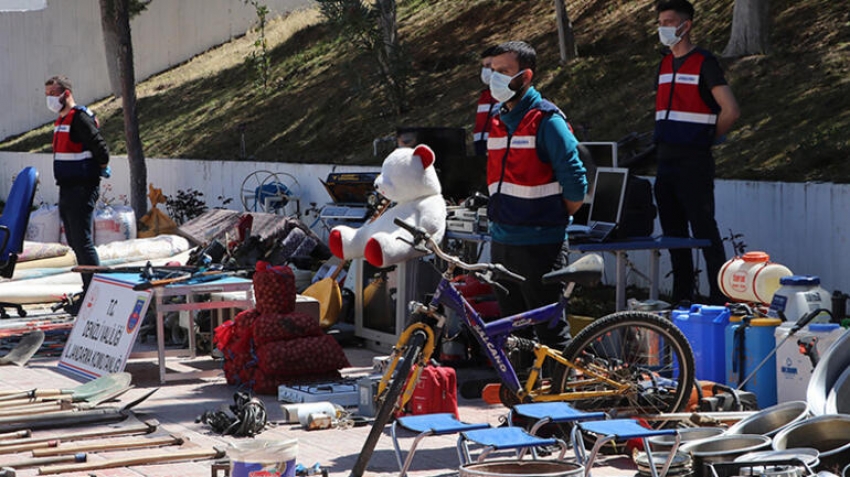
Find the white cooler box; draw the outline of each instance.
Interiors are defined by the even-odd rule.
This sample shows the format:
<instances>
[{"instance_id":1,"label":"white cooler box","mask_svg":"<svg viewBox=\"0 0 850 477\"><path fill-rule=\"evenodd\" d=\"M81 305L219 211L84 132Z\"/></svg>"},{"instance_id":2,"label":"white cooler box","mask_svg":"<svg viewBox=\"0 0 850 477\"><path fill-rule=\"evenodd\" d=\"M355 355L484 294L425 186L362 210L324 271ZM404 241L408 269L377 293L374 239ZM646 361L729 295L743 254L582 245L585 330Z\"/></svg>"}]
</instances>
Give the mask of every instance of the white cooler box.
<instances>
[{"instance_id":1,"label":"white cooler box","mask_svg":"<svg viewBox=\"0 0 850 477\"><path fill-rule=\"evenodd\" d=\"M778 348L776 354L777 390L777 402L806 401L807 387L812 375L813 367L810 358L800 352L798 340L807 338L816 337L817 341L816 347L818 355L822 358L831 345L846 331L837 324L827 323L818 323L805 326ZM787 335L794 322L786 322L776 328L775 336L777 347Z\"/></svg>"}]
</instances>

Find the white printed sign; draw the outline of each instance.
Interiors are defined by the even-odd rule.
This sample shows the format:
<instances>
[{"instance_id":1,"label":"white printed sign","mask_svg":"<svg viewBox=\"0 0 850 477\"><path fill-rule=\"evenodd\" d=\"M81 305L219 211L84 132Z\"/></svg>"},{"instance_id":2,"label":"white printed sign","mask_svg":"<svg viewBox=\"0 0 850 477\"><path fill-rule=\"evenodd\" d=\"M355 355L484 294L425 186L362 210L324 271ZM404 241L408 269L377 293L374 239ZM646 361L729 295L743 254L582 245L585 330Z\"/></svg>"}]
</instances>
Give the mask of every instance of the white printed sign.
<instances>
[{"instance_id":1,"label":"white printed sign","mask_svg":"<svg viewBox=\"0 0 850 477\"><path fill-rule=\"evenodd\" d=\"M94 379L104 375L123 371L150 302L152 290L134 291L132 287L140 281L138 275L130 274L94 275L66 344L58 366L69 371L88 379Z\"/></svg>"}]
</instances>

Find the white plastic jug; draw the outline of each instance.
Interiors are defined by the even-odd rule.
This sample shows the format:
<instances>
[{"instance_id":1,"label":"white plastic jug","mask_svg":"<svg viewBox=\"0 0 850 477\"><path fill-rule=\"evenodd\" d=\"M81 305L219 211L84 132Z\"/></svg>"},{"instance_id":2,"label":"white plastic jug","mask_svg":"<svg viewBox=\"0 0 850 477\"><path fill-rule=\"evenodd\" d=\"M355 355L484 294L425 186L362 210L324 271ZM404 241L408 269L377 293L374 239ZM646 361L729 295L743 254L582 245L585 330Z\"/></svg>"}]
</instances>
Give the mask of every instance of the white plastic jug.
<instances>
[{"instance_id":1,"label":"white plastic jug","mask_svg":"<svg viewBox=\"0 0 850 477\"><path fill-rule=\"evenodd\" d=\"M821 287L819 277L810 275L791 275L780 279L780 287L775 293L770 303L768 316L779 317L779 311L783 312L786 320L796 322L804 315L819 308L831 311L831 294ZM829 313L821 312L810 323L827 323L831 320Z\"/></svg>"},{"instance_id":2,"label":"white plastic jug","mask_svg":"<svg viewBox=\"0 0 850 477\"><path fill-rule=\"evenodd\" d=\"M770 303L775 293L780 287L780 278L792 275L791 271L783 265L771 262L768 253L755 251L746 253L739 257L735 257L724 264L719 273L717 279L722 292L731 300L766 304Z\"/></svg>"}]
</instances>

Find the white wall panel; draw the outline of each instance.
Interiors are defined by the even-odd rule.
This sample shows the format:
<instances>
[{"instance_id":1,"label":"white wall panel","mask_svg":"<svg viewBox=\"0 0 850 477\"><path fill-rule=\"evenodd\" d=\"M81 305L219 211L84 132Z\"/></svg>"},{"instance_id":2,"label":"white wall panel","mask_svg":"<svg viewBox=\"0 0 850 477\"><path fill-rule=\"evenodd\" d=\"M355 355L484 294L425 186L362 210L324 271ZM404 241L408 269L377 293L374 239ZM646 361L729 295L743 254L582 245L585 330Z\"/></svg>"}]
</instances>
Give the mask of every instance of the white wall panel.
<instances>
[{"instance_id":1,"label":"white wall panel","mask_svg":"<svg viewBox=\"0 0 850 477\"><path fill-rule=\"evenodd\" d=\"M787 266L796 274L819 275L824 289L850 292L850 223L850 185L825 183L788 183L717 180L716 184L717 218L722 236L729 236L729 230L742 234L747 251L764 251L770 254L772 260ZM167 195L191 188L202 191L207 205L212 207L219 206L218 195L234 199L230 208L238 209L242 182L248 174L260 170L291 174L297 178L301 190L302 210L312 202L325 205L329 198L321 182L331 171L378 171L378 166L336 166L325 164L297 164L148 158L148 180ZM0 152L0 197L5 197L10 189L13 175L27 165L36 166L42 175L37 199L53 204L57 199L57 189L52 180L52 155ZM114 156L112 160L113 178L108 181L113 187L112 196L129 193L129 170L125 156ZM661 262L662 290L669 290L672 281L666 275L670 269L668 254L663 252ZM633 252L628 257L644 273L648 268L648 252ZM613 257L606 256L607 268L606 283L614 283ZM638 274L630 273L629 283L646 289L647 284ZM707 294L708 288L704 273L700 290ZM732 244L726 243L727 257L733 254ZM704 261L699 253L699 265L704 271ZM656 220L656 234L660 232Z\"/></svg>"},{"instance_id":2,"label":"white wall panel","mask_svg":"<svg viewBox=\"0 0 850 477\"><path fill-rule=\"evenodd\" d=\"M49 122L54 118L44 105L43 84L48 77L58 74L68 75L74 83L76 100L84 104L111 94L105 58L98 0L49 0L47 9L27 12L0 12L0 86L5 93L0 99L0 140ZM244 34L257 20L255 9L241 0L163 0L151 2L149 9L131 21L137 81L141 80L183 62L204 51ZM269 18L311 5L312 0L265 0L271 11Z\"/></svg>"}]
</instances>

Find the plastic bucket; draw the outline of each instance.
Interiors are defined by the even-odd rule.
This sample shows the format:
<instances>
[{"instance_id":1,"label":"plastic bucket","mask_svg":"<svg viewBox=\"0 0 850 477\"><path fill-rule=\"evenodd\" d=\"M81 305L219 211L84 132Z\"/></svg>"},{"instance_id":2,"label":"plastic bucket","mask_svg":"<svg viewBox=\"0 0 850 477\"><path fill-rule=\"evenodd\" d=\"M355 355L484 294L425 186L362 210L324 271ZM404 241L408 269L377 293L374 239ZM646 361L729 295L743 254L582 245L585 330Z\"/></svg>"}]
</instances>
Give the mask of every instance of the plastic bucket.
<instances>
[{"instance_id":1,"label":"plastic bucket","mask_svg":"<svg viewBox=\"0 0 850 477\"><path fill-rule=\"evenodd\" d=\"M795 401L775 405L753 414L731 426L726 432L726 434L759 434L771 437L784 428L803 420L811 416L810 410L808 404L804 401Z\"/></svg>"},{"instance_id":2,"label":"plastic bucket","mask_svg":"<svg viewBox=\"0 0 850 477\"><path fill-rule=\"evenodd\" d=\"M712 306L695 304L691 306L687 314L675 309L671 314L673 321L686 336L692 348L696 367L695 372L697 379L726 383L726 355L718 351L724 349L724 332L729 322L730 316L730 310L723 306Z\"/></svg>"},{"instance_id":3,"label":"plastic bucket","mask_svg":"<svg viewBox=\"0 0 850 477\"><path fill-rule=\"evenodd\" d=\"M733 317L725 331L726 369L726 384L734 387L749 376L764 359L771 354L776 345L775 336L775 329L783 322L775 318L754 318L749 321L749 326L739 317ZM763 409L777 404L776 371L776 358L773 354L758 370L752 378L744 385L744 390L752 392L756 395L759 407ZM745 326L742 334L737 333L738 328ZM743 346L743 360L740 354Z\"/></svg>"},{"instance_id":4,"label":"plastic bucket","mask_svg":"<svg viewBox=\"0 0 850 477\"><path fill-rule=\"evenodd\" d=\"M780 278L793 274L787 267L769 261L770 257L767 253L755 251L743 254L728 261L722 266L717 278L721 290L729 299L746 302L754 302L766 304L770 303L774 294L780 287Z\"/></svg>"},{"instance_id":5,"label":"plastic bucket","mask_svg":"<svg viewBox=\"0 0 850 477\"><path fill-rule=\"evenodd\" d=\"M832 344L841 337L846 330L836 323L816 323L805 326L788 339L787 338L794 323L786 322L775 329L775 336L777 348L776 358L777 384L777 396L778 402L798 401L807 399L807 388L812 376L814 365L809 357L801 353L798 341L803 340L814 343L814 349L822 357Z\"/></svg>"},{"instance_id":6,"label":"plastic bucket","mask_svg":"<svg viewBox=\"0 0 850 477\"><path fill-rule=\"evenodd\" d=\"M506 460L495 460L486 462L463 465L459 469L459 477L526 477L530 476L549 477L559 477L580 476L584 475L584 466L561 461L544 461L540 460L528 461Z\"/></svg>"},{"instance_id":7,"label":"plastic bucket","mask_svg":"<svg viewBox=\"0 0 850 477\"><path fill-rule=\"evenodd\" d=\"M780 317L779 312L782 311L786 320L792 322L796 322L804 315L819 308L832 311L832 299L831 294L821 287L819 277L810 275L793 275L780 278L780 287L773 295L768 312L769 317ZM822 311L813 319L811 323L830 323L830 315Z\"/></svg>"},{"instance_id":8,"label":"plastic bucket","mask_svg":"<svg viewBox=\"0 0 850 477\"><path fill-rule=\"evenodd\" d=\"M248 441L232 443L228 453L231 465L229 477L249 477L253 475L263 475L263 477L295 477L296 458L298 446L296 439L277 441L257 439Z\"/></svg>"}]
</instances>

